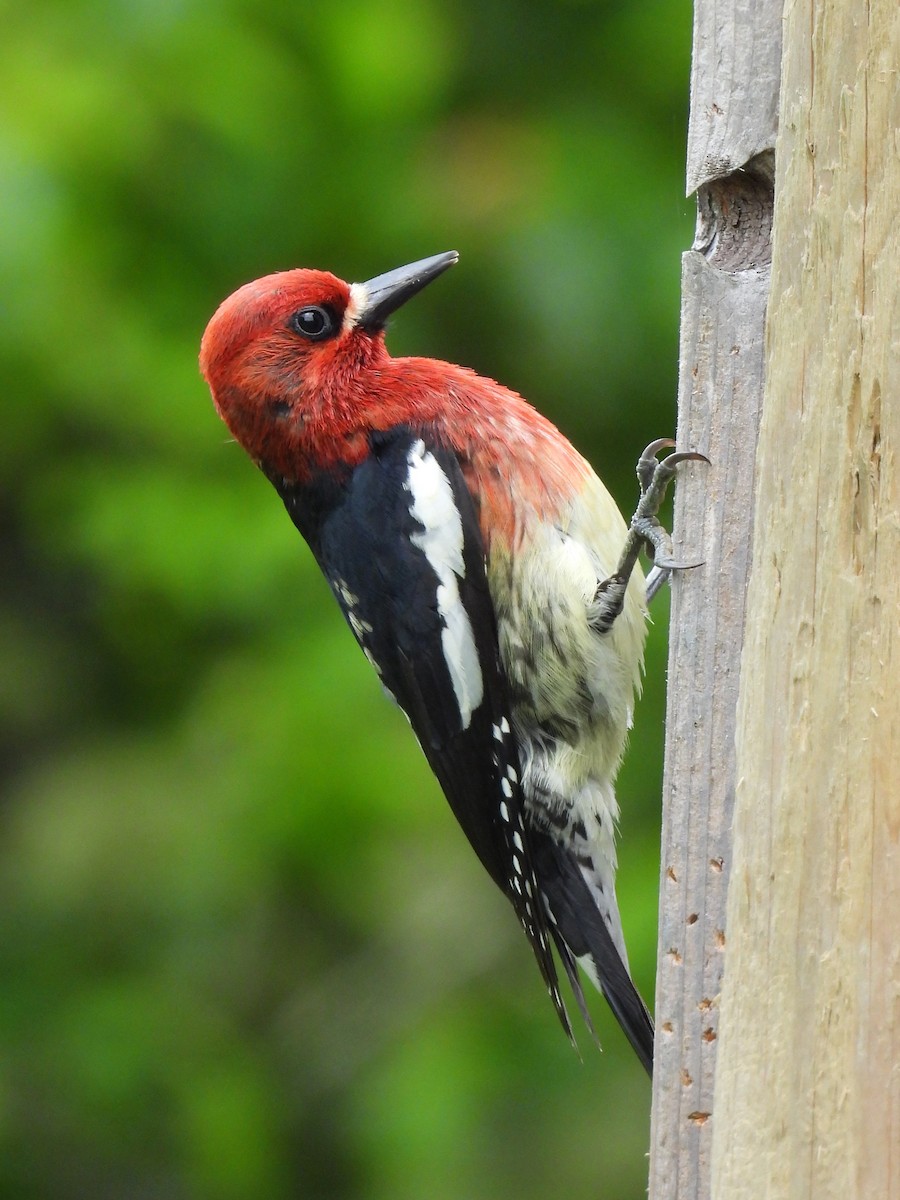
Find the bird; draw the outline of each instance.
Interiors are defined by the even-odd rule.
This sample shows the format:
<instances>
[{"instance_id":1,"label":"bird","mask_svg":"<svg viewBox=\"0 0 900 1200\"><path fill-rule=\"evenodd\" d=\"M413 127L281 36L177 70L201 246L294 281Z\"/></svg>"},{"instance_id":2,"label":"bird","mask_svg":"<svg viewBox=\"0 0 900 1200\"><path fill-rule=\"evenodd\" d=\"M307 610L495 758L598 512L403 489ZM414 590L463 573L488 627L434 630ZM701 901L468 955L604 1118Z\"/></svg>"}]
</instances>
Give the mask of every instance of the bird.
<instances>
[{"instance_id":1,"label":"bird","mask_svg":"<svg viewBox=\"0 0 900 1200\"><path fill-rule=\"evenodd\" d=\"M654 1023L631 977L615 892L617 803L614 784L640 687L647 616L645 580L636 563L644 546L654 553L654 588L677 566L656 512L679 462L704 456L688 452L656 456L674 442L657 438L637 461L641 495L630 524L587 461L553 424L520 395L467 367L422 357L392 357L384 343L387 318L459 259L451 250L350 285L329 272L300 268L268 275L243 285L220 304L201 337L200 367L217 410L236 440L271 482L327 580L345 619L386 692L404 712L454 815L487 873L513 905L566 1035L575 1041L553 950L591 1035L596 1039L578 967L603 994L647 1073L652 1073Z\"/></svg>"}]
</instances>

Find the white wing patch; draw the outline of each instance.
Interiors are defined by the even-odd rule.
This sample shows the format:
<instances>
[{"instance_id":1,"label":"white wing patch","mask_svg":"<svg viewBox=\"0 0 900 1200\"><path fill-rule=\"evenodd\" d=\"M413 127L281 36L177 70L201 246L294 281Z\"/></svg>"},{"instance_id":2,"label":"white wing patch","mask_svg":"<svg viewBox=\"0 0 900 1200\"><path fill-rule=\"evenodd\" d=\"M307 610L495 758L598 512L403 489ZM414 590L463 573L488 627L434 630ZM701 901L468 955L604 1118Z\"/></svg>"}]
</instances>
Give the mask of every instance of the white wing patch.
<instances>
[{"instance_id":1,"label":"white wing patch","mask_svg":"<svg viewBox=\"0 0 900 1200\"><path fill-rule=\"evenodd\" d=\"M462 729L468 728L472 714L483 701L484 687L475 640L470 620L459 594L458 579L465 577L462 519L455 503L450 482L434 456L419 438L408 453L409 474L405 485L412 498L410 513L424 529L412 535L412 542L422 550L439 580L437 591L437 607L443 622L442 647L460 713Z\"/></svg>"}]
</instances>

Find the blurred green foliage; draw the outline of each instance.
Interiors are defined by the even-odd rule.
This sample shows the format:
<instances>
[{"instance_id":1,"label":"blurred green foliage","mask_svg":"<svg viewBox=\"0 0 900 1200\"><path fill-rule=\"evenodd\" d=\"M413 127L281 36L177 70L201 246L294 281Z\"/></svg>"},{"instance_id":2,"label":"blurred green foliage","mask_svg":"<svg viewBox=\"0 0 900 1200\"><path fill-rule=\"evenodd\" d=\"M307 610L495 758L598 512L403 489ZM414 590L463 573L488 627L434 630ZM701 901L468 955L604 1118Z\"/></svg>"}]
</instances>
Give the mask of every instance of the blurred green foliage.
<instances>
[{"instance_id":1,"label":"blurred green foliage","mask_svg":"<svg viewBox=\"0 0 900 1200\"><path fill-rule=\"evenodd\" d=\"M679 254L690 238L689 204L681 198L689 36L688 0L343 0L326 6L244 0L48 0L6 8L1 53L0 369L4 378L0 614L3 795L0 846L0 1196L14 1198L443 1200L590 1196L626 1200L644 1195L650 1088L602 1003L595 1004L604 1055L583 1039L583 1061L566 1046L515 920L466 847L401 717L386 702L275 496L219 425L195 366L200 333L219 300L251 276L305 264L357 279L454 246L462 263L395 319L391 348L459 360L522 390L589 454L630 511L637 451L674 427ZM619 789L624 813L619 893L638 983L652 999L657 887L665 601L651 633L647 688Z\"/></svg>"}]
</instances>

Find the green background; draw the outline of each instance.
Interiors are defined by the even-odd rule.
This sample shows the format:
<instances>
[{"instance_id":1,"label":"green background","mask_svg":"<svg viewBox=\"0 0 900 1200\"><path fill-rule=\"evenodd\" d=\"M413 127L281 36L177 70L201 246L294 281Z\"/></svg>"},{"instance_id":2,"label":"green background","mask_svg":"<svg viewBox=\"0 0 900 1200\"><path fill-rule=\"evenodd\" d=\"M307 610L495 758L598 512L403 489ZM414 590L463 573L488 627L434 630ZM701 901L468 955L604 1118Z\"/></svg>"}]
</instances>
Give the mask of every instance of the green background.
<instances>
[{"instance_id":1,"label":"green background","mask_svg":"<svg viewBox=\"0 0 900 1200\"><path fill-rule=\"evenodd\" d=\"M453 247L462 262L394 318L390 348L461 361L524 392L593 459L625 511L635 503L634 459L646 441L674 430L679 260L693 223L682 185L691 14L687 0L515 3L510 0L334 0L330 3L52 0L5 8L0 46L0 369L2 373L0 952L0 1196L14 1198L476 1200L565 1196L628 1200L644 1195L650 1086L602 1002L593 1004L604 1054L581 1036L581 1059L565 1042L513 915L469 852L400 715L385 700L273 491L226 435L195 367L199 337L217 302L247 278L295 265L321 266L353 280ZM637 981L653 1000L665 642L665 600L654 611L645 694L618 789L623 809L619 895Z\"/></svg>"}]
</instances>

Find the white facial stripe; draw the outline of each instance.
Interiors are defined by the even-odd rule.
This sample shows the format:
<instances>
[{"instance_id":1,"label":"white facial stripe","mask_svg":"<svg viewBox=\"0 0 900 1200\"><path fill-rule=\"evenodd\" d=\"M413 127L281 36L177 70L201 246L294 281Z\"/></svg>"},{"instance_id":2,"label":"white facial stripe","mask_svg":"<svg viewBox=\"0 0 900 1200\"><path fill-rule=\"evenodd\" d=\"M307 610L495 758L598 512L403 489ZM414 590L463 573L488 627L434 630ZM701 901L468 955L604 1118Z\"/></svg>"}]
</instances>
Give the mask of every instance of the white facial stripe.
<instances>
[{"instance_id":1,"label":"white facial stripe","mask_svg":"<svg viewBox=\"0 0 900 1200\"><path fill-rule=\"evenodd\" d=\"M368 299L368 293L364 284L354 282L350 287L350 294L349 301L344 314L343 327L344 332L356 325L360 312L364 310Z\"/></svg>"},{"instance_id":2,"label":"white facial stripe","mask_svg":"<svg viewBox=\"0 0 900 1200\"><path fill-rule=\"evenodd\" d=\"M413 534L412 540L424 553L440 582L437 591L438 610L443 622L442 647L459 709L463 730L469 727L472 714L483 700L483 681L471 622L459 595L458 578L465 578L462 521L454 500L450 482L433 455L426 451L423 441L417 440L411 448L408 457L409 471L406 486L412 496L411 515L424 527L422 532Z\"/></svg>"}]
</instances>

